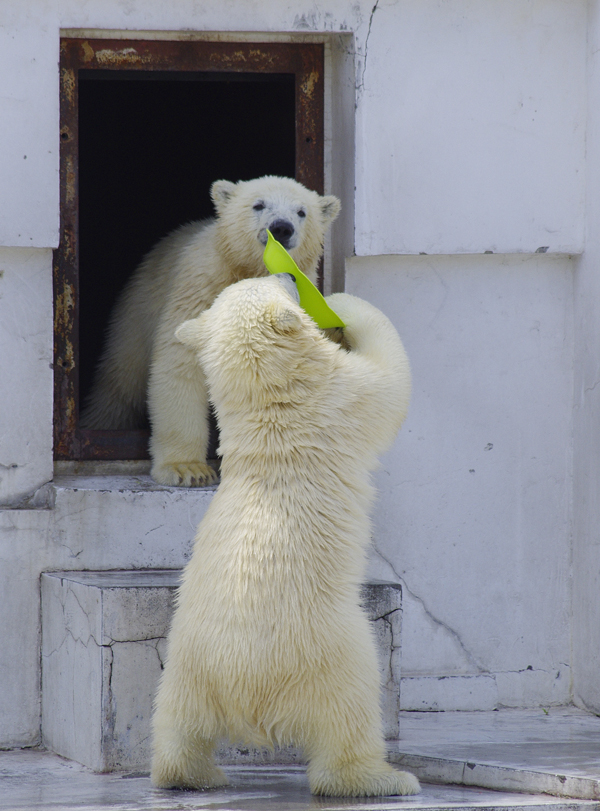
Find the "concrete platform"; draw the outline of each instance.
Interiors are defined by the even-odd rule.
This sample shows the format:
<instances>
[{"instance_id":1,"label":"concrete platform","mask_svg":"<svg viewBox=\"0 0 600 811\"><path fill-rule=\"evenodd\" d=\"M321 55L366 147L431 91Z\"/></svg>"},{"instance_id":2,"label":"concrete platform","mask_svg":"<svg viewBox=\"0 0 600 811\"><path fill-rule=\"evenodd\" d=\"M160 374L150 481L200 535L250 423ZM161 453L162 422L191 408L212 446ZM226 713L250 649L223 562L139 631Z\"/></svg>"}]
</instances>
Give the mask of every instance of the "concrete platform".
<instances>
[{"instance_id":1,"label":"concrete platform","mask_svg":"<svg viewBox=\"0 0 600 811\"><path fill-rule=\"evenodd\" d=\"M445 811L450 808L468 811L509 811L519 809L529 811L599 811L600 803L592 801L565 800L544 796L503 793L463 787L424 785L422 793L414 797L349 799L314 797L310 795L304 768L279 766L240 766L226 768L231 784L227 789L203 792L158 790L153 788L148 777L138 773L110 774L96 774L77 764L48 753L31 750L19 750L10 752L0 752L0 811L152 811L191 811L195 809L217 809L221 811L300 811L319 808L328 811L388 811L401 808L428 811Z\"/></svg>"},{"instance_id":2,"label":"concrete platform","mask_svg":"<svg viewBox=\"0 0 600 811\"><path fill-rule=\"evenodd\" d=\"M509 710L487 713L402 713L400 719L402 740L388 743L391 761L416 773L423 782L423 793L411 798L330 799L310 797L304 767L277 764L224 766L232 784L227 790L206 792L169 792L153 789L145 771L132 771L97 774L83 766L50 753L33 750L0 752L0 811L42 810L97 811L112 809L119 811L167 811L210 808L225 811L292 811L317 808L380 811L404 807L426 811L492 809L547 809L551 811L600 811L600 719L573 708L555 708L544 710Z\"/></svg>"},{"instance_id":3,"label":"concrete platform","mask_svg":"<svg viewBox=\"0 0 600 811\"><path fill-rule=\"evenodd\" d=\"M414 772L424 781L478 786L508 791L540 792L565 797L600 800L600 718L572 707L529 710L503 710L495 712L458 712L424 713L404 712L400 714L400 742L392 746L390 759L402 768Z\"/></svg>"},{"instance_id":4,"label":"concrete platform","mask_svg":"<svg viewBox=\"0 0 600 811\"><path fill-rule=\"evenodd\" d=\"M177 570L77 571L43 573L41 579L42 609L42 742L47 749L101 772L126 769L148 770L150 761L150 722L152 703L166 652L166 638L171 619L175 592L182 573ZM387 739L398 739L401 619L401 587L397 584L377 581L363 584L361 600L374 632L379 661L384 732ZM219 752L221 761L237 764L272 762L269 753L237 747L225 747ZM299 762L299 752L290 749L279 753L276 762L280 764Z\"/></svg>"}]
</instances>

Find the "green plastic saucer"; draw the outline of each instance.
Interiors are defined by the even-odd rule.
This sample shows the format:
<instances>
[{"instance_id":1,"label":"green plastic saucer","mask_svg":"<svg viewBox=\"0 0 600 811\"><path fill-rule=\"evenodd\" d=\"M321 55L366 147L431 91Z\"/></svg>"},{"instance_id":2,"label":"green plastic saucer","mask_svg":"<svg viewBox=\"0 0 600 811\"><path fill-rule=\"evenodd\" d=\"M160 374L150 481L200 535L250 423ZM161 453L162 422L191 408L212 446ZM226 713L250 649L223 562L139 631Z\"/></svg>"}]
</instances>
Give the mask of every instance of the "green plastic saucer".
<instances>
[{"instance_id":1,"label":"green plastic saucer","mask_svg":"<svg viewBox=\"0 0 600 811\"><path fill-rule=\"evenodd\" d=\"M275 240L271 233L267 230L268 240L264 250L263 259L265 265L270 274L289 273L294 277L298 291L301 305L306 312L310 315L320 328L345 327L344 323L334 311L329 307L321 293L304 273L299 269L291 256L280 243Z\"/></svg>"}]
</instances>

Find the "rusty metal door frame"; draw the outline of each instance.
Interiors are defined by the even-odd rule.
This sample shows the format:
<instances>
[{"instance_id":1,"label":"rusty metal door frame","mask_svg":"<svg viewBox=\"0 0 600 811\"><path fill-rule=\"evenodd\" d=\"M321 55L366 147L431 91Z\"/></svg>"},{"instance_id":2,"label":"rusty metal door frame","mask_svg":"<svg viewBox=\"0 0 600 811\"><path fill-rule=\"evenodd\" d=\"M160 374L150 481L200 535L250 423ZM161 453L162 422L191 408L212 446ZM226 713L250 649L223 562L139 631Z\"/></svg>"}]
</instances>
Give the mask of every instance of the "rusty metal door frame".
<instances>
[{"instance_id":1,"label":"rusty metal door frame","mask_svg":"<svg viewBox=\"0 0 600 811\"><path fill-rule=\"evenodd\" d=\"M65 38L61 40L60 75L60 167L61 237L59 247L54 253L54 457L60 460L119 460L148 458L148 432L84 430L78 427L79 401L79 356L78 157L78 70L178 71L293 74L295 78L296 126L296 180L319 193L323 193L324 159L324 52L323 44L184 41L156 41Z\"/></svg>"}]
</instances>

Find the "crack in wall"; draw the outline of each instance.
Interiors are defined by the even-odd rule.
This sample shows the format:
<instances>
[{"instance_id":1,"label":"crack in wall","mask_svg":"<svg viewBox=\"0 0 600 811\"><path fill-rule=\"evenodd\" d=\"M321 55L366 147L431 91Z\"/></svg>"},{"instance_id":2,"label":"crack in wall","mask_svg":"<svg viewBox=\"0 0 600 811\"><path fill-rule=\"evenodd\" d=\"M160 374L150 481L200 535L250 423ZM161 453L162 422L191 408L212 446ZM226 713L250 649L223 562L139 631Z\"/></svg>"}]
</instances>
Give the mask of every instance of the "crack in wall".
<instances>
[{"instance_id":1,"label":"crack in wall","mask_svg":"<svg viewBox=\"0 0 600 811\"><path fill-rule=\"evenodd\" d=\"M69 558L73 559L77 559L84 551L84 546L76 553L73 548L66 543L56 541L56 547L66 549L68 553ZM51 570L47 570L47 574L51 572Z\"/></svg>"},{"instance_id":2,"label":"crack in wall","mask_svg":"<svg viewBox=\"0 0 600 811\"><path fill-rule=\"evenodd\" d=\"M0 504L0 509L13 510L52 510L55 506L55 491L51 482L47 482L31 491L27 492L18 496L8 498ZM0 467L8 470L19 468L16 464L8 466L2 465L0 462Z\"/></svg>"},{"instance_id":3,"label":"crack in wall","mask_svg":"<svg viewBox=\"0 0 600 811\"><path fill-rule=\"evenodd\" d=\"M520 674L529 672L532 673L539 673L550 674L554 673L556 678L560 677L560 671L557 671L555 667L549 669L536 667L536 668L530 665L523 668L511 670L497 670L491 675ZM560 662L559 665L563 666L570 670L570 666L566 663Z\"/></svg>"},{"instance_id":4,"label":"crack in wall","mask_svg":"<svg viewBox=\"0 0 600 811\"><path fill-rule=\"evenodd\" d=\"M582 708L586 711L597 716L600 716L600 705L596 705L593 703L591 703L582 697L578 690L574 696L574 705Z\"/></svg>"},{"instance_id":5,"label":"crack in wall","mask_svg":"<svg viewBox=\"0 0 600 811\"><path fill-rule=\"evenodd\" d=\"M466 647L457 631L432 614L425 604L424 600L413 592L407 584L405 579L399 575L392 563L381 552L377 547L373 547L375 552L382 561L387 564L393 573L397 580L411 597L417 601L430 621L450 635L453 640L457 643L467 659L479 674L488 674L489 672Z\"/></svg>"},{"instance_id":6,"label":"crack in wall","mask_svg":"<svg viewBox=\"0 0 600 811\"><path fill-rule=\"evenodd\" d=\"M390 642L389 647L386 651L387 657L386 678L384 686L385 688L389 689L394 687L394 678L396 669L394 666L394 655L397 647L394 643L394 624L387 614L386 618L382 616L381 620L389 629Z\"/></svg>"},{"instance_id":7,"label":"crack in wall","mask_svg":"<svg viewBox=\"0 0 600 811\"><path fill-rule=\"evenodd\" d=\"M378 620L389 618L393 614L397 612L402 612L402 608L398 607L400 608L395 608L380 615L372 617L369 619L374 622Z\"/></svg>"},{"instance_id":8,"label":"crack in wall","mask_svg":"<svg viewBox=\"0 0 600 811\"><path fill-rule=\"evenodd\" d=\"M111 645L102 646L109 649L106 665L108 669L106 680L106 691L102 690L102 698L103 704L101 710L104 721L102 728L102 733L103 743L102 747L104 759L114 744L116 721L116 703L114 699L113 688L114 658L114 653Z\"/></svg>"},{"instance_id":9,"label":"crack in wall","mask_svg":"<svg viewBox=\"0 0 600 811\"><path fill-rule=\"evenodd\" d=\"M548 675L555 674L555 678L559 678L562 674L554 669L534 668L529 666L525 668L509 670L486 671L479 673L448 673L444 674L424 673L410 673L402 677L404 680L433 679L439 681L453 679L459 680L476 679L482 677L494 679L498 676L507 675L512 675L528 673L542 673ZM570 669L568 665L565 666Z\"/></svg>"},{"instance_id":10,"label":"crack in wall","mask_svg":"<svg viewBox=\"0 0 600 811\"><path fill-rule=\"evenodd\" d=\"M42 657L47 658L59 652L70 637L76 644L81 644L86 650L92 639L96 647L102 647L89 628L90 622L89 613L85 610L73 589L67 589L64 585L64 579L61 579L57 597L61 607L64 621L64 629L65 633L61 641L58 646L48 653L42 652ZM66 600L67 596L72 596L88 623L88 634L86 639L82 636L76 636L71 627L71 623L67 622L66 605Z\"/></svg>"},{"instance_id":11,"label":"crack in wall","mask_svg":"<svg viewBox=\"0 0 600 811\"><path fill-rule=\"evenodd\" d=\"M109 637L110 641L106 646L108 647L112 647L119 644L138 643L151 642L155 642L157 645L161 640L166 639L166 634L163 636L159 636L143 637L128 639L113 639Z\"/></svg>"},{"instance_id":12,"label":"crack in wall","mask_svg":"<svg viewBox=\"0 0 600 811\"><path fill-rule=\"evenodd\" d=\"M89 633L87 639L75 635L68 626L65 629L65 634L59 645L49 652L46 653L42 652L42 657L47 659L60 652L67 640L70 638L77 644L81 644L87 650L91 639L97 648L110 647L99 643L91 633Z\"/></svg>"},{"instance_id":13,"label":"crack in wall","mask_svg":"<svg viewBox=\"0 0 600 811\"><path fill-rule=\"evenodd\" d=\"M370 38L373 21L374 16L378 8L380 0L376 0L375 4L372 9L370 15L367 33L365 38L363 64L360 81L357 86L357 91L364 91L365 74L367 69L368 47L369 38Z\"/></svg>"},{"instance_id":14,"label":"crack in wall","mask_svg":"<svg viewBox=\"0 0 600 811\"><path fill-rule=\"evenodd\" d=\"M159 662L159 665L162 673L163 669L164 671L165 662L162 657L159 648L160 642L166 641L166 637L160 637L162 638L157 638L155 646L154 645Z\"/></svg>"}]
</instances>

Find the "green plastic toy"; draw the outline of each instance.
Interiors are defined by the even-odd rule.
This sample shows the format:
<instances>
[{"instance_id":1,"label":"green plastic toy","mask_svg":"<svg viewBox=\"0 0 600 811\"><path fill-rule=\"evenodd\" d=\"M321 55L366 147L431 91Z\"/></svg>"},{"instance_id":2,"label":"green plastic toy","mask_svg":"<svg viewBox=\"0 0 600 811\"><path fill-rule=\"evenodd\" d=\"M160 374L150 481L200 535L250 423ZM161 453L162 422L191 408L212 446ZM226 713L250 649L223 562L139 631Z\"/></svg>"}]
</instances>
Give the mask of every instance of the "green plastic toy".
<instances>
[{"instance_id":1,"label":"green plastic toy","mask_svg":"<svg viewBox=\"0 0 600 811\"><path fill-rule=\"evenodd\" d=\"M263 254L263 260L267 269L271 274L288 273L294 277L298 291L302 308L310 315L320 328L345 327L344 323L334 311L329 307L321 293L304 273L298 267L290 255L280 243L275 240L271 233L267 230L268 241Z\"/></svg>"}]
</instances>

